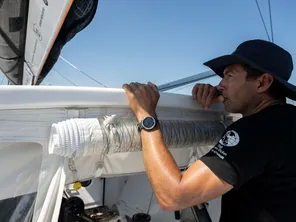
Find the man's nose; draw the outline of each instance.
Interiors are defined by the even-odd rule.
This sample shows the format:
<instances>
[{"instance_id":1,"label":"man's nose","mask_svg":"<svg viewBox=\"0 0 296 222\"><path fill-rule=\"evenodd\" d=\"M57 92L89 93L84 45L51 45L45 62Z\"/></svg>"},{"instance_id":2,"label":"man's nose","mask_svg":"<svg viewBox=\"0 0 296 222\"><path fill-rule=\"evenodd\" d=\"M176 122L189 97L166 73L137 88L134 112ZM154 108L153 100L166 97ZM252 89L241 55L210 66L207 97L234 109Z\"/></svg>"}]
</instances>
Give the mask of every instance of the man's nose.
<instances>
[{"instance_id":1,"label":"man's nose","mask_svg":"<svg viewBox=\"0 0 296 222\"><path fill-rule=\"evenodd\" d=\"M220 92L221 91L225 90L225 86L223 82L223 81L222 79L218 85L217 84L217 88Z\"/></svg>"}]
</instances>

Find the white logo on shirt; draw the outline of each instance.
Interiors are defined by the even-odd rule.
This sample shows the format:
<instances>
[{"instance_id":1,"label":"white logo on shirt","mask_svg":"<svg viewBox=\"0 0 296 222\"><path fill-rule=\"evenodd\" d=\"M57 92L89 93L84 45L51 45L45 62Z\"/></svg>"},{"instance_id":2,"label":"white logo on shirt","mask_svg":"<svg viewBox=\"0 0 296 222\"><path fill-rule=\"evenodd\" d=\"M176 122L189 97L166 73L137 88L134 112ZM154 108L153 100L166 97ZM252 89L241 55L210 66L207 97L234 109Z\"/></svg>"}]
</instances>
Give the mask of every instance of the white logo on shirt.
<instances>
[{"instance_id":1,"label":"white logo on shirt","mask_svg":"<svg viewBox=\"0 0 296 222\"><path fill-rule=\"evenodd\" d=\"M239 142L240 139L238 133L233 130L229 130L231 131L226 132L224 136L220 139L219 143L223 145L224 146L231 147L236 146Z\"/></svg>"}]
</instances>

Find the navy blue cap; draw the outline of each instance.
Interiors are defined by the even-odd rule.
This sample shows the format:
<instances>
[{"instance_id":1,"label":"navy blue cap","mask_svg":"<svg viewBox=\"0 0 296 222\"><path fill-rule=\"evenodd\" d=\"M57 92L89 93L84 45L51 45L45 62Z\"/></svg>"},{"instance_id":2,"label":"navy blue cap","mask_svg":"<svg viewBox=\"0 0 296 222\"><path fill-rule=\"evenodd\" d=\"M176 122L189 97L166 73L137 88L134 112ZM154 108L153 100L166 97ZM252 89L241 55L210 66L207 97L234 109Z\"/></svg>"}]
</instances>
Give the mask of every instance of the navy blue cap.
<instances>
[{"instance_id":1,"label":"navy blue cap","mask_svg":"<svg viewBox=\"0 0 296 222\"><path fill-rule=\"evenodd\" d=\"M257 39L253 40L246 41L240 44L232 54L228 55L221 56L203 63L213 70L218 75L223 78L224 69L229 65L236 64L245 64L250 66L260 71L267 73L271 75L280 83L284 86L285 93L286 97L296 101L296 86L291 84L288 82L291 76L293 69L293 63L291 54L279 46L271 42Z\"/></svg>"}]
</instances>

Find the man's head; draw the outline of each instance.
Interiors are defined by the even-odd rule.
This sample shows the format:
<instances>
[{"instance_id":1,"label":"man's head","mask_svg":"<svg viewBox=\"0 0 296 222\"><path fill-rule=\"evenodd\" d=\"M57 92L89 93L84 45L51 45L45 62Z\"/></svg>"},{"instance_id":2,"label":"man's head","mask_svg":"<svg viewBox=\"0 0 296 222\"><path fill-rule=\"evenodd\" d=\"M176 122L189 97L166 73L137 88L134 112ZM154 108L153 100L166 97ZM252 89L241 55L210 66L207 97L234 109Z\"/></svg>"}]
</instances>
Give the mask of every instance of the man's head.
<instances>
[{"instance_id":1,"label":"man's head","mask_svg":"<svg viewBox=\"0 0 296 222\"><path fill-rule=\"evenodd\" d=\"M249 113L253 110L263 102L265 101L267 102L280 101L285 103L285 96L283 93L284 91L280 88L281 86L270 74L259 71L247 65L241 64L233 64L228 66L224 69L224 73L223 78L217 87L225 98L224 103L226 111L236 113L243 113L241 114Z\"/></svg>"},{"instance_id":2,"label":"man's head","mask_svg":"<svg viewBox=\"0 0 296 222\"><path fill-rule=\"evenodd\" d=\"M232 54L219 57L211 60L205 63L204 64L211 68L215 73L222 77L221 81L218 88L226 99L224 102L226 111L237 113L248 113L253 108L265 101L278 101L285 102L286 96L296 101L296 87L288 82L293 69L293 64L291 55L285 50L273 43L262 40L252 40L241 43Z\"/></svg>"}]
</instances>

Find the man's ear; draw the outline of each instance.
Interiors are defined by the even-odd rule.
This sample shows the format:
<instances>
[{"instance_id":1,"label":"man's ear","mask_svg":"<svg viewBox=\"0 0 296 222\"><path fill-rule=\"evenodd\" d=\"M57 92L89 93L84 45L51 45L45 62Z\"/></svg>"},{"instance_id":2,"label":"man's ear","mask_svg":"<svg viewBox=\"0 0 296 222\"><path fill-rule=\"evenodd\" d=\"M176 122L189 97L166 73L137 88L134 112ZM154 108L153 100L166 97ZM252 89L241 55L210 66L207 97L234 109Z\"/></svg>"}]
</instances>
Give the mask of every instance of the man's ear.
<instances>
[{"instance_id":1,"label":"man's ear","mask_svg":"<svg viewBox=\"0 0 296 222\"><path fill-rule=\"evenodd\" d=\"M273 82L274 78L270 74L266 73L263 74L259 77L257 79L257 84L258 82L257 89L258 93L261 93L267 91L270 87Z\"/></svg>"}]
</instances>

